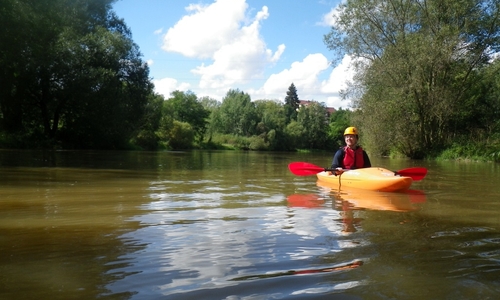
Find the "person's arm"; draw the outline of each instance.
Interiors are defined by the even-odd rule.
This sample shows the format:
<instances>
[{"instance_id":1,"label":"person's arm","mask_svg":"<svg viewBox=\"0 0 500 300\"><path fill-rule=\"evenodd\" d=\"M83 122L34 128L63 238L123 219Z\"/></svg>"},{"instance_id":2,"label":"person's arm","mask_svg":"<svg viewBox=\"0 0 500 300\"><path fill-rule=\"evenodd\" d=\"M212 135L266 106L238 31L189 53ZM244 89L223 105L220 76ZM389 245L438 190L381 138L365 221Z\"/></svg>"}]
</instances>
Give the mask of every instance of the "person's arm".
<instances>
[{"instance_id":1,"label":"person's arm","mask_svg":"<svg viewBox=\"0 0 500 300\"><path fill-rule=\"evenodd\" d=\"M330 169L343 168L343 151L342 149L338 149L333 158L332 164Z\"/></svg>"},{"instance_id":2,"label":"person's arm","mask_svg":"<svg viewBox=\"0 0 500 300\"><path fill-rule=\"evenodd\" d=\"M371 167L371 163L369 158L366 152L363 149L363 156L364 166L362 167L366 168Z\"/></svg>"}]
</instances>

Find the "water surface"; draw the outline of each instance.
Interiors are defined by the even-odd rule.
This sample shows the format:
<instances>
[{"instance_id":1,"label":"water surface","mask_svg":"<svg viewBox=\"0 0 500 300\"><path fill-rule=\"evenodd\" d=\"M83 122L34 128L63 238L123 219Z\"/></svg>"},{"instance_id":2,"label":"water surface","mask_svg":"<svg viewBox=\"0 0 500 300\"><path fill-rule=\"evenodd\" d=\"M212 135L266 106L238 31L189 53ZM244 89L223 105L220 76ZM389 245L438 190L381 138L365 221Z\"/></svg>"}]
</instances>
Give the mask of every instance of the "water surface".
<instances>
[{"instance_id":1,"label":"water surface","mask_svg":"<svg viewBox=\"0 0 500 300\"><path fill-rule=\"evenodd\" d=\"M413 193L385 193L340 191L317 184L314 177L298 177L289 172L287 164L294 161L304 161L327 167L332 157L328 154L269 153L224 151L154 152L108 152L64 151L58 152L0 151L0 299L354 299L496 299L500 292L500 194L498 165L488 163L434 162L372 158L373 164L395 170L417 166L429 168L425 180L412 184Z\"/></svg>"}]
</instances>

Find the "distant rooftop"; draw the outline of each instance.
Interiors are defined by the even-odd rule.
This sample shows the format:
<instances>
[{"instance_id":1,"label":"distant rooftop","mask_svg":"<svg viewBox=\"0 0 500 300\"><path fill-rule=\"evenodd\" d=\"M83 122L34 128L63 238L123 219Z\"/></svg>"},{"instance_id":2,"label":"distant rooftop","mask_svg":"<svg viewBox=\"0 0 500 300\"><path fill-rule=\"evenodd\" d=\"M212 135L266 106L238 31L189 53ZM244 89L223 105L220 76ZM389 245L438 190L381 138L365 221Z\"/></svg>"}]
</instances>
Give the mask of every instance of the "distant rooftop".
<instances>
[{"instance_id":1,"label":"distant rooftop","mask_svg":"<svg viewBox=\"0 0 500 300\"><path fill-rule=\"evenodd\" d=\"M318 101L308 100L299 100L300 103L298 104L301 106L307 106L311 104L312 103L319 103ZM326 111L328 112L328 115L330 115L335 112L336 112L336 109L332 107L326 107Z\"/></svg>"}]
</instances>

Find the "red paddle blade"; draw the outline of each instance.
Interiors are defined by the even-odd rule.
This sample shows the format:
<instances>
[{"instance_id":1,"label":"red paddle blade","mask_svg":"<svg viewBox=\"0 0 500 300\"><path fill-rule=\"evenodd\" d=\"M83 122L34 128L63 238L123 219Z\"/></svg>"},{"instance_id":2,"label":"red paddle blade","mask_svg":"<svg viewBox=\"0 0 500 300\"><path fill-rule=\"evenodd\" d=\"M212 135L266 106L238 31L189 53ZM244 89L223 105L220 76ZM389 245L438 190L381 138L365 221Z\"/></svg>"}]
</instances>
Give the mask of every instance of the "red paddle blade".
<instances>
[{"instance_id":1,"label":"red paddle blade","mask_svg":"<svg viewBox=\"0 0 500 300\"><path fill-rule=\"evenodd\" d=\"M402 176L411 177L414 181L418 181L423 179L426 175L427 173L427 169L422 167L412 167L414 168L409 168L397 171L396 174Z\"/></svg>"},{"instance_id":2,"label":"red paddle blade","mask_svg":"<svg viewBox=\"0 0 500 300\"><path fill-rule=\"evenodd\" d=\"M289 168L292 173L299 176L305 176L316 175L316 174L325 170L326 169L309 163L303 162L294 162L289 164Z\"/></svg>"}]
</instances>

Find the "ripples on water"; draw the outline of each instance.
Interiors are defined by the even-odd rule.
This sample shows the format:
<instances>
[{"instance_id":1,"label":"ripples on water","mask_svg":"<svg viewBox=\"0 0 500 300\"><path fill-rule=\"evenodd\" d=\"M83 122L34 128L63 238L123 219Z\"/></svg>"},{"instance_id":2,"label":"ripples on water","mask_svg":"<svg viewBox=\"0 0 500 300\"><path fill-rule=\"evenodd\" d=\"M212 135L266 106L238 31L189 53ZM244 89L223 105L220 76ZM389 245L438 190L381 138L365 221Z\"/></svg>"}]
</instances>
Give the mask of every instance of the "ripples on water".
<instances>
[{"instance_id":1,"label":"ripples on water","mask_svg":"<svg viewBox=\"0 0 500 300\"><path fill-rule=\"evenodd\" d=\"M353 195L339 194L320 187L311 186L315 180L294 179L294 193L282 193L290 190L282 179L231 184L220 181L189 181L191 193L177 193L175 186L178 182L158 181L151 188L152 202L144 208L152 213L140 217L140 221L149 225L130 235L138 243L146 245L139 255L131 253L128 269L149 270L129 276L109 286L114 292L129 291L132 282L142 282L143 286L136 289L138 299L148 296L163 295L169 299L300 299L305 298L318 299L336 297L354 299L468 299L474 295L493 300L500 291L497 278L500 273L499 233L497 228L461 224L452 218L448 219L440 201L450 196L450 191L444 191L445 197L421 195L365 195L357 198Z\"/></svg>"},{"instance_id":2,"label":"ripples on water","mask_svg":"<svg viewBox=\"0 0 500 300\"><path fill-rule=\"evenodd\" d=\"M137 287L137 299L151 293L150 286L157 286L154 294L167 296L172 299L194 299L199 296L205 299L223 299L227 297L286 298L295 295L311 295L336 290L344 290L363 284L357 280L344 280L340 274L354 270L363 263L356 257L337 257L342 250L358 244L341 235L343 223L334 220L342 219L340 214L327 205L328 199L323 199L324 205L313 209L289 206L285 195L280 192L279 186L284 186L282 179L271 181L264 186L260 183L229 185L215 181L200 180L187 183L193 193L177 192L176 182L166 181L155 182L151 188L152 201L143 208L151 213L137 218L145 227L123 237L133 240L133 243L147 245L138 253L132 253L126 258L131 262L125 269L113 271L129 273L134 269L149 270L130 275L108 287L116 293L129 291L133 282L141 282L144 288ZM325 286L317 277L338 276L335 284L329 281Z\"/></svg>"},{"instance_id":3,"label":"ripples on water","mask_svg":"<svg viewBox=\"0 0 500 300\"><path fill-rule=\"evenodd\" d=\"M415 185L416 191L410 194L337 192L317 185L313 177L294 177L286 169L287 162L305 159L291 155L262 154L221 154L221 159L196 162L199 156L175 153L162 155L145 154L115 158L103 168L73 168L3 169L0 193L1 217L0 298L72 299L370 299L495 299L500 293L500 231L498 193L494 183L487 183L466 173L431 165L427 180ZM484 193L471 188L465 183L480 186ZM198 165L217 166L202 168Z\"/></svg>"}]
</instances>

